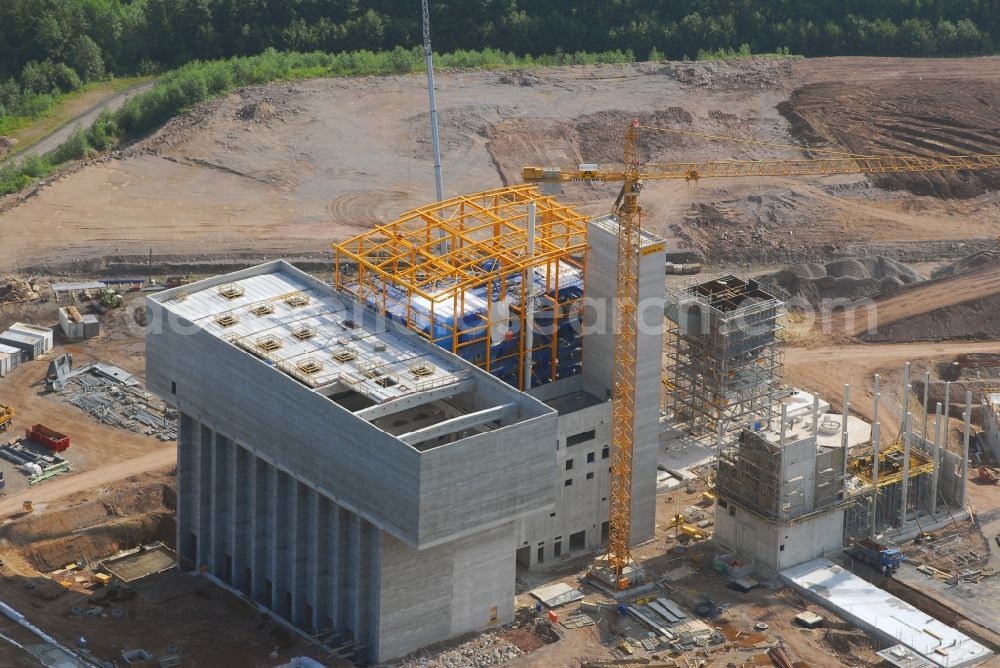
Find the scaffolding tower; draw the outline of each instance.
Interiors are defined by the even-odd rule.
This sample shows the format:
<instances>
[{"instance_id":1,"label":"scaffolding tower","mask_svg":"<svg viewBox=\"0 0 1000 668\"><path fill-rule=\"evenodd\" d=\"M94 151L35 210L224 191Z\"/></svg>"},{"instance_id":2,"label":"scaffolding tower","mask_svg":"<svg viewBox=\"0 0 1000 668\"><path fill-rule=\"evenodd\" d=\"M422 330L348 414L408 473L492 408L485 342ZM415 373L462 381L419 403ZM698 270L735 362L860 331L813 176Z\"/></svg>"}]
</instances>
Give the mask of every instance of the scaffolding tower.
<instances>
[{"instance_id":1,"label":"scaffolding tower","mask_svg":"<svg viewBox=\"0 0 1000 668\"><path fill-rule=\"evenodd\" d=\"M775 394L778 371L781 365L780 317L783 313L783 303L754 280L744 280L729 275L706 282L688 281L667 286L665 311L668 322L668 349L667 360L668 404L676 421L693 434L730 432L756 420L768 425L777 415Z\"/></svg>"}]
</instances>

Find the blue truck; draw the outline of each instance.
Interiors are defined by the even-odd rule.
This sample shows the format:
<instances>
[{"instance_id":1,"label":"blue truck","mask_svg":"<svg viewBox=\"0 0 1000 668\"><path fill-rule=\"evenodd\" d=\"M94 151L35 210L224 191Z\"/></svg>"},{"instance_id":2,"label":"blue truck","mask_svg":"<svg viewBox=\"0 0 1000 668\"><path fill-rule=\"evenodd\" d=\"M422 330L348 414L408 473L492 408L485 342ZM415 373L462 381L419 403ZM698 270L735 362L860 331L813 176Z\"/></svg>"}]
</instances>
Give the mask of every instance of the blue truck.
<instances>
[{"instance_id":1,"label":"blue truck","mask_svg":"<svg viewBox=\"0 0 1000 668\"><path fill-rule=\"evenodd\" d=\"M882 574L888 576L893 574L902 563L904 558L902 553L899 549L882 544L870 539L863 539L845 550L848 555L879 570Z\"/></svg>"}]
</instances>

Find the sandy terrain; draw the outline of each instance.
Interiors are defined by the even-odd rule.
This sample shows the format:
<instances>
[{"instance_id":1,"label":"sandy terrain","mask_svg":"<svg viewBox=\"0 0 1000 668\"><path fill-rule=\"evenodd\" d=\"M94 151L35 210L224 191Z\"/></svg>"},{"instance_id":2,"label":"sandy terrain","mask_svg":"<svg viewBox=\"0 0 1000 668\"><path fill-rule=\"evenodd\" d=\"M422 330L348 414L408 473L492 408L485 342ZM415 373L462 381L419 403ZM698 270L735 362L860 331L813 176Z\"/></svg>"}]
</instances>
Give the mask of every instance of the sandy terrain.
<instances>
[{"instance_id":1,"label":"sandy terrain","mask_svg":"<svg viewBox=\"0 0 1000 668\"><path fill-rule=\"evenodd\" d=\"M0 270L115 255L242 254L264 256L326 253L330 239L342 238L433 199L424 81L418 76L307 81L251 89L205 105L118 159L102 161L58 180L0 216ZM1000 59L911 60L847 58L736 63L660 64L556 68L517 74L490 72L442 73L438 79L446 193L477 191L518 180L522 165L619 160L622 124L635 115L658 126L786 143L805 137L824 147L849 143L852 151L929 150L886 129L908 124L921 100L929 96L942 100L940 151L988 149L997 143L982 133L969 143L966 128L996 128L999 111L988 103L947 106L964 91L997 88ZM755 262L840 255L883 246L904 259L928 259L965 253L999 233L1000 196L995 192L949 200L887 191L860 177L656 183L646 188L647 226L667 235L673 247L694 247L711 259L753 258ZM639 150L650 161L804 155L802 151L654 135L644 138ZM564 198L588 211L604 211L611 203L614 187L579 184L568 188ZM837 119L853 104L857 137L847 141ZM244 119L240 109L266 100L274 112Z\"/></svg>"}]
</instances>

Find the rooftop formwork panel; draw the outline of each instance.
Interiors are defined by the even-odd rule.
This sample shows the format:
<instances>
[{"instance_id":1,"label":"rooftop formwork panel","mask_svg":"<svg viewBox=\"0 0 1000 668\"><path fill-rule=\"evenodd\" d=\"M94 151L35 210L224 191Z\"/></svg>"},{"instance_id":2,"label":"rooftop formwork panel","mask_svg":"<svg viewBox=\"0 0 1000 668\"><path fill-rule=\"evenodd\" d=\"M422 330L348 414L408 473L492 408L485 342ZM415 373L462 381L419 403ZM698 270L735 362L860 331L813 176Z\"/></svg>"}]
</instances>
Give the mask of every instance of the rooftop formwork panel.
<instances>
[{"instance_id":1,"label":"rooftop formwork panel","mask_svg":"<svg viewBox=\"0 0 1000 668\"><path fill-rule=\"evenodd\" d=\"M579 372L580 348L579 326L587 241L585 216L539 192L536 186L521 185L452 198L404 213L397 220L334 245L336 287L405 325L412 330L522 389ZM525 377L527 349L531 349L531 382ZM529 211L534 206L534 235L529 234ZM524 336L530 327L533 336Z\"/></svg>"}]
</instances>

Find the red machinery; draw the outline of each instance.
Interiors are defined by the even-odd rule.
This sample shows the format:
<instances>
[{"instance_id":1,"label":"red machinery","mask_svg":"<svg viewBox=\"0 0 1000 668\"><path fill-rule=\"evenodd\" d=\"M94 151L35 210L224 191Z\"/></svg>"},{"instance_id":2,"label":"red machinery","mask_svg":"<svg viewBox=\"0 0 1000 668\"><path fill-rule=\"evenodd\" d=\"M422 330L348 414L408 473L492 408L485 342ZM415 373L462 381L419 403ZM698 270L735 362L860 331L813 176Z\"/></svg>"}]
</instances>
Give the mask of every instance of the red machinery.
<instances>
[{"instance_id":1,"label":"red machinery","mask_svg":"<svg viewBox=\"0 0 1000 668\"><path fill-rule=\"evenodd\" d=\"M996 484L1000 483L1000 469L988 466L980 466L978 469L978 476L981 482L989 484Z\"/></svg>"},{"instance_id":2,"label":"red machinery","mask_svg":"<svg viewBox=\"0 0 1000 668\"><path fill-rule=\"evenodd\" d=\"M66 450L70 445L70 437L47 427L41 424L36 424L25 430L26 438L45 445L55 452L61 452Z\"/></svg>"}]
</instances>

